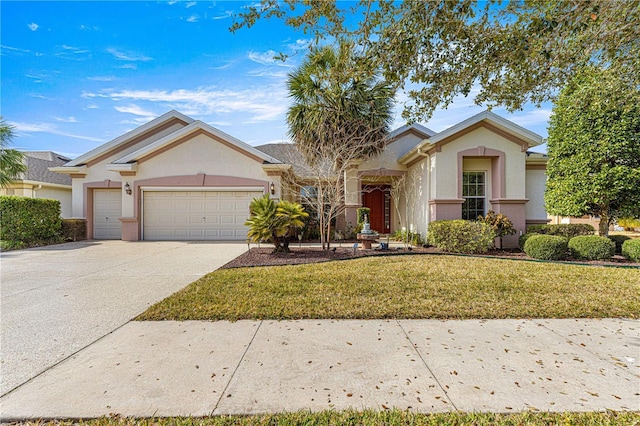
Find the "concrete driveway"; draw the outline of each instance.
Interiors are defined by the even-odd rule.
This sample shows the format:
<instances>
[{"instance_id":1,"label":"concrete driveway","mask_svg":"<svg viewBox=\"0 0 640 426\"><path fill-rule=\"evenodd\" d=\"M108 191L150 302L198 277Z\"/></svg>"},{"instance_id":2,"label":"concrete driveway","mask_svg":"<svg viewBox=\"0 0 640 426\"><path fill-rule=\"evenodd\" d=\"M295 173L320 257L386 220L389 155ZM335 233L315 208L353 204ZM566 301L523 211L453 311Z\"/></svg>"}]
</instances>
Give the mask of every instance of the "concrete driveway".
<instances>
[{"instance_id":1,"label":"concrete driveway","mask_svg":"<svg viewBox=\"0 0 640 426\"><path fill-rule=\"evenodd\" d=\"M40 248L2 253L0 257L1 266L0 309L1 330L0 337L0 395L3 395L49 368L122 326L152 304L163 299L205 274L218 268L246 250L244 243L85 241Z\"/></svg>"}]
</instances>

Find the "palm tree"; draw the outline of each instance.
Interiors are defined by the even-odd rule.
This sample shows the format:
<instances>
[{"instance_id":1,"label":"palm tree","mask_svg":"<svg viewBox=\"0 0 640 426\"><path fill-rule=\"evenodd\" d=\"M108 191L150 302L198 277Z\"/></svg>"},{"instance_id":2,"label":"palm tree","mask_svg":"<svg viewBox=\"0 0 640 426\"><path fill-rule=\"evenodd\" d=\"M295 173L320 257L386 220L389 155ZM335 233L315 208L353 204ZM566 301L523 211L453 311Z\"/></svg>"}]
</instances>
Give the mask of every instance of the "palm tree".
<instances>
[{"instance_id":1,"label":"palm tree","mask_svg":"<svg viewBox=\"0 0 640 426\"><path fill-rule=\"evenodd\" d=\"M296 230L304 226L303 218L307 217L308 215L300 204L285 201L281 201L277 203L266 195L262 196L264 197L253 199L250 205L250 217L244 224L249 227L248 237L254 242L265 241L271 241L274 245L274 252L281 252L290 253L289 244L291 240L296 234Z\"/></svg>"},{"instance_id":2,"label":"palm tree","mask_svg":"<svg viewBox=\"0 0 640 426\"><path fill-rule=\"evenodd\" d=\"M21 173L26 172L27 168L24 162L24 154L14 149L7 149L13 137L13 127L4 121L4 119L0 116L0 188L7 188L11 182L19 177Z\"/></svg>"},{"instance_id":3,"label":"palm tree","mask_svg":"<svg viewBox=\"0 0 640 426\"><path fill-rule=\"evenodd\" d=\"M360 155L364 158L380 153L384 147L387 135L394 118L392 114L394 91L391 86L380 77L367 61L365 55L356 55L352 43L344 41L336 48L329 46L314 49L298 69L288 76L288 90L293 103L287 114L289 133L304 154L309 163L313 163L318 150L336 145L351 144L357 149L361 150Z\"/></svg>"},{"instance_id":4,"label":"palm tree","mask_svg":"<svg viewBox=\"0 0 640 426\"><path fill-rule=\"evenodd\" d=\"M353 44L347 41L341 41L337 48L326 46L312 50L304 62L288 77L288 90L293 102L287 113L287 121L290 135L305 158L310 170L309 176L320 177L314 182L317 192L315 210L317 211L323 249L330 249L331 222L342 212L340 206L344 206L342 184L344 165L351 161L365 159L378 154L384 149L390 127L393 121L394 89L380 77L363 52L356 54ZM331 169L327 171L316 170L323 167Z\"/></svg>"}]
</instances>

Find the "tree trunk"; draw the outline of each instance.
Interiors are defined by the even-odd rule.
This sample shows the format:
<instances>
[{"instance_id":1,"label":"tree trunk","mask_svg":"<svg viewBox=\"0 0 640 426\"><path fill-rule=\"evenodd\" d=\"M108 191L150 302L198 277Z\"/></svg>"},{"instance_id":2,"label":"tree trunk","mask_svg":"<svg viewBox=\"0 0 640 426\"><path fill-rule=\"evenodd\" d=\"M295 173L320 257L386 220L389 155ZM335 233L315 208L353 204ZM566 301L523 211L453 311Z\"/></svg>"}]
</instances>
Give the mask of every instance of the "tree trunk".
<instances>
[{"instance_id":1,"label":"tree trunk","mask_svg":"<svg viewBox=\"0 0 640 426\"><path fill-rule=\"evenodd\" d=\"M600 236L603 236L607 237L608 235L610 220L610 218L607 213L601 213L600 216L599 229L598 231Z\"/></svg>"}]
</instances>

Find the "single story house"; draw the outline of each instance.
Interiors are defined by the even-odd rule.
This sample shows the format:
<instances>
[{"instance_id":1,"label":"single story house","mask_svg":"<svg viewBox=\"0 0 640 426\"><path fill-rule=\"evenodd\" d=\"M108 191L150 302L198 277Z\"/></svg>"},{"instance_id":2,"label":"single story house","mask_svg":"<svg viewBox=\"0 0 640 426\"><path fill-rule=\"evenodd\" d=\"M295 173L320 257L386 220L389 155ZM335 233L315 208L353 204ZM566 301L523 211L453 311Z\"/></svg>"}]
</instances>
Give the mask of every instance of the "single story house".
<instances>
[{"instance_id":1,"label":"single story house","mask_svg":"<svg viewBox=\"0 0 640 426\"><path fill-rule=\"evenodd\" d=\"M284 159L285 145L275 144L253 147L213 127L175 111L171 111L61 166L50 170L71 176L73 189L73 217L87 219L89 238L135 240L245 240L247 231L244 225L249 213L248 206L253 198L266 194L278 199L289 194L283 176L296 170ZM392 132L384 152L375 158L354 164L345 177L345 222L355 224L357 207L365 206L371 209L371 227L382 233L392 232L403 227L425 234L431 221L445 219L474 218L491 210L506 214L523 234L527 224L548 223L543 200L546 177L546 156L527 151L544 141L540 136L486 110L438 134L420 125L404 126ZM398 199L393 199L390 189L394 180L403 176L412 183ZM517 235L505 241L505 245L517 245Z\"/></svg>"},{"instance_id":2,"label":"single story house","mask_svg":"<svg viewBox=\"0 0 640 426\"><path fill-rule=\"evenodd\" d=\"M72 214L72 180L70 176L52 172L48 168L62 166L71 160L66 157L51 151L27 151L22 153L24 154L24 162L28 170L23 173L6 188L0 188L0 195L12 195L33 198L41 198L54 199L60 201L61 211L61 217L66 218L70 218Z\"/></svg>"}]
</instances>

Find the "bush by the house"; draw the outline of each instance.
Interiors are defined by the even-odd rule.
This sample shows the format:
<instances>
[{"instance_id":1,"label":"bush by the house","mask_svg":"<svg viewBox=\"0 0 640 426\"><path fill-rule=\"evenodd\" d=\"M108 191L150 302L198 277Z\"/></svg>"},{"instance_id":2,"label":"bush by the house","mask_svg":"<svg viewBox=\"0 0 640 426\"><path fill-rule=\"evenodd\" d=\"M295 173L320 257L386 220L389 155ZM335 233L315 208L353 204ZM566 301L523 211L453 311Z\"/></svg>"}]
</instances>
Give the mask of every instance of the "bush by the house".
<instances>
[{"instance_id":1,"label":"bush by the house","mask_svg":"<svg viewBox=\"0 0 640 426\"><path fill-rule=\"evenodd\" d=\"M529 238L534 235L540 235L542 234L532 233L526 233L519 236L519 248L524 251L524 246L528 238Z\"/></svg>"},{"instance_id":2,"label":"bush by the house","mask_svg":"<svg viewBox=\"0 0 640 426\"><path fill-rule=\"evenodd\" d=\"M622 248L622 254L626 259L632 260L636 262L640 262L640 239L629 239L623 243Z\"/></svg>"},{"instance_id":3,"label":"bush by the house","mask_svg":"<svg viewBox=\"0 0 640 426\"><path fill-rule=\"evenodd\" d=\"M1 215L0 224L0 240L19 242L29 245L52 242L60 239L59 235L61 227L60 210L60 204L59 200L30 198L15 196L0 196L0 209Z\"/></svg>"},{"instance_id":4,"label":"bush by the house","mask_svg":"<svg viewBox=\"0 0 640 426\"><path fill-rule=\"evenodd\" d=\"M592 235L586 236L577 236L570 239L568 243L568 247L572 255L580 259L589 260L609 260L615 253L615 243L607 237Z\"/></svg>"},{"instance_id":5,"label":"bush by the house","mask_svg":"<svg viewBox=\"0 0 640 426\"><path fill-rule=\"evenodd\" d=\"M426 244L426 242L422 235L418 232L414 232L405 230L398 230L393 233L391 237L394 241L398 241L405 242L413 246L421 247Z\"/></svg>"},{"instance_id":6,"label":"bush by the house","mask_svg":"<svg viewBox=\"0 0 640 426\"><path fill-rule=\"evenodd\" d=\"M482 222L492 227L493 230L496 237L500 239L500 248L502 248L502 240L504 236L512 235L516 233L516 229L513 227L513 223L506 215L499 213L490 210L485 217L479 216L478 221Z\"/></svg>"},{"instance_id":7,"label":"bush by the house","mask_svg":"<svg viewBox=\"0 0 640 426\"><path fill-rule=\"evenodd\" d=\"M566 257L568 249L568 243L566 238L561 236L539 234L537 235L531 235L526 241L524 245L524 251L530 258L545 260L560 260Z\"/></svg>"},{"instance_id":8,"label":"bush by the house","mask_svg":"<svg viewBox=\"0 0 640 426\"><path fill-rule=\"evenodd\" d=\"M75 241L86 240L86 219L62 219L61 235L64 241Z\"/></svg>"},{"instance_id":9,"label":"bush by the house","mask_svg":"<svg viewBox=\"0 0 640 426\"><path fill-rule=\"evenodd\" d=\"M361 225L365 222L364 218L366 214L367 217L367 221L370 222L370 208L366 207L362 207L357 209L357 224Z\"/></svg>"},{"instance_id":10,"label":"bush by the house","mask_svg":"<svg viewBox=\"0 0 640 426\"><path fill-rule=\"evenodd\" d=\"M623 235L609 235L609 239L613 241L615 244L615 254L621 254L622 252L622 246L625 241L630 239L630 237Z\"/></svg>"},{"instance_id":11,"label":"bush by the house","mask_svg":"<svg viewBox=\"0 0 640 426\"><path fill-rule=\"evenodd\" d=\"M622 227L627 231L633 231L637 229L639 229L640 231L640 219L636 219L628 217L626 218L621 218L617 220L617 224Z\"/></svg>"},{"instance_id":12,"label":"bush by the house","mask_svg":"<svg viewBox=\"0 0 640 426\"><path fill-rule=\"evenodd\" d=\"M527 233L533 233L549 235L561 236L568 239L582 235L594 235L595 231L594 227L589 224L558 224L556 225L530 225L527 229Z\"/></svg>"},{"instance_id":13,"label":"bush by the house","mask_svg":"<svg viewBox=\"0 0 640 426\"><path fill-rule=\"evenodd\" d=\"M428 240L430 244L446 252L463 253L483 253L489 250L492 246L495 235L491 226L481 222L461 220L443 220L430 222L428 232Z\"/></svg>"}]
</instances>

